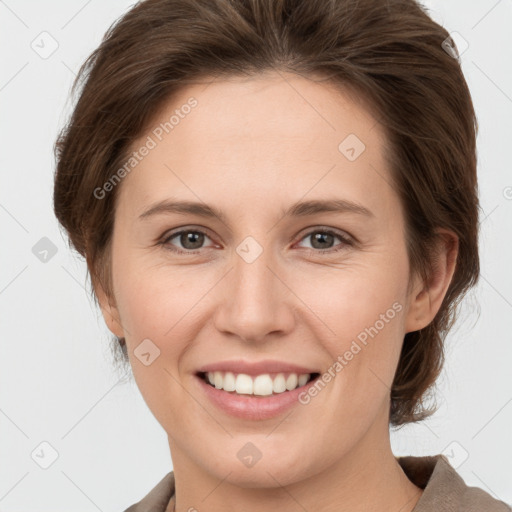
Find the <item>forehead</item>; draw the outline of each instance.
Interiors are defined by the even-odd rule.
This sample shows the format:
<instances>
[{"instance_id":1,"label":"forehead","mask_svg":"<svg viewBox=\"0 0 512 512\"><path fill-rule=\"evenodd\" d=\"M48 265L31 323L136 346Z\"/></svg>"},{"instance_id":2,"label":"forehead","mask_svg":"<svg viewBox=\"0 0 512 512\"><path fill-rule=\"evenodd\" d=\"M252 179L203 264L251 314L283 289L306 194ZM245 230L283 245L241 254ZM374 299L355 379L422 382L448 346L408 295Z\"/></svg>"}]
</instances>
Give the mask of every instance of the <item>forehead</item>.
<instances>
[{"instance_id":1,"label":"forehead","mask_svg":"<svg viewBox=\"0 0 512 512\"><path fill-rule=\"evenodd\" d=\"M214 141L244 141L248 145L251 141L255 147L262 141L274 147L286 139L309 143L310 147L324 139L326 147L337 146L336 141L344 132L357 134L360 138L368 139L373 130L373 138L379 139L378 130L374 131L376 122L369 109L365 108L354 92L347 88L337 87L330 83L287 73L266 73L252 78L236 77L215 79L181 89L164 107L151 124L157 129L160 121L169 120L175 111L184 109L193 97L198 104L178 120L172 131L175 137L168 137L168 142L178 141L177 137L180 132L185 136L190 136L192 131L197 137Z\"/></svg>"},{"instance_id":2,"label":"forehead","mask_svg":"<svg viewBox=\"0 0 512 512\"><path fill-rule=\"evenodd\" d=\"M148 203L176 196L196 200L204 197L219 204L253 199L265 202L271 197L289 198L292 202L310 192L315 197L338 190L340 195L352 200L365 194L368 203L387 199L382 189L390 182L383 155L385 140L381 128L370 111L349 90L345 91L330 84L286 73L270 73L254 78L238 78L206 80L183 88L167 102L154 118L143 135L132 144L131 150L136 151L144 145L152 147L123 181L121 196L139 213Z\"/></svg>"}]
</instances>

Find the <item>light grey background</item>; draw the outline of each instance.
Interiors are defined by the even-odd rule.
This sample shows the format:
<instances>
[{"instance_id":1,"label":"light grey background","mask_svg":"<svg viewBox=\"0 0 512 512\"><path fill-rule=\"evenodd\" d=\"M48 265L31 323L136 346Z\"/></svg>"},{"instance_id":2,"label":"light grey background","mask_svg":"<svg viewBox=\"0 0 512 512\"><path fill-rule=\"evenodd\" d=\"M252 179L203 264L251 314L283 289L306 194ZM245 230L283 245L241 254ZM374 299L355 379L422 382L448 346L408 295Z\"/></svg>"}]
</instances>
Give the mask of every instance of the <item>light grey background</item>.
<instances>
[{"instance_id":1,"label":"light grey background","mask_svg":"<svg viewBox=\"0 0 512 512\"><path fill-rule=\"evenodd\" d=\"M98 44L109 25L132 5L131 1L0 1L0 49L1 160L0 217L2 232L0 279L1 342L0 375L0 511L119 511L138 500L172 468L166 434L151 414L133 383L123 383L111 364L107 329L89 297L85 263L70 252L52 213L53 161L52 145L70 110L69 90L78 67ZM433 18L449 30L458 32L469 45L461 59L480 123L478 144L481 203L485 213L481 227L482 282L464 305L465 318L447 339L447 362L438 387L439 412L430 420L392 433L392 445L396 455L447 454L467 484L480 487L500 499L512 504L512 381L511 377L512 255L512 179L510 150L512 142L512 1L426 1ZM56 246L56 255L48 253L46 262L40 261L32 249L45 236ZM46 470L40 466L49 463L54 449L58 457Z\"/></svg>"}]
</instances>

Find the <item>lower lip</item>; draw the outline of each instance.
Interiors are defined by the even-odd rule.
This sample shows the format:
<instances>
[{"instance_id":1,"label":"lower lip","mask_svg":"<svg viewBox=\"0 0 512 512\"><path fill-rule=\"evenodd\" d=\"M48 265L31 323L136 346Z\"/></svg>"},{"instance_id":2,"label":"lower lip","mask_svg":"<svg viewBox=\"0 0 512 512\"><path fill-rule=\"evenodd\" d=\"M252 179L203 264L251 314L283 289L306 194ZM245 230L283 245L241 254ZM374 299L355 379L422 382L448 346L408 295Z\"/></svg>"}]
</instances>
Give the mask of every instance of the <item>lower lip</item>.
<instances>
[{"instance_id":1,"label":"lower lip","mask_svg":"<svg viewBox=\"0 0 512 512\"><path fill-rule=\"evenodd\" d=\"M225 412L233 416L244 419L253 420L263 420L272 418L284 413L294 405L299 405L299 395L307 391L309 387L315 384L319 376L304 385L293 390L273 395L265 396L241 395L216 388L206 383L202 377L195 375L201 388L208 398L218 407Z\"/></svg>"}]
</instances>

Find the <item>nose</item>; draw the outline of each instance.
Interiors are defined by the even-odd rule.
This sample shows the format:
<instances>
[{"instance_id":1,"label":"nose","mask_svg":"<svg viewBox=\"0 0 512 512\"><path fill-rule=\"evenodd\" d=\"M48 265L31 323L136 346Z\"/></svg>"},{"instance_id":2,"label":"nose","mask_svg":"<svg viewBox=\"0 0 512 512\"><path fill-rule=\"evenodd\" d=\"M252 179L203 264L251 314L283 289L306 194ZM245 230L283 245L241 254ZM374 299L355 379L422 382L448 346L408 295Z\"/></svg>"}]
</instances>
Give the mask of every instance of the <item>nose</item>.
<instances>
[{"instance_id":1,"label":"nose","mask_svg":"<svg viewBox=\"0 0 512 512\"><path fill-rule=\"evenodd\" d=\"M290 332L293 328L295 320L293 303L294 295L287 285L284 271L277 266L269 251L264 250L254 261L249 262L234 252L233 267L224 279L222 297L215 315L215 327L224 334L239 338L245 342L258 343L270 338L281 337Z\"/></svg>"}]
</instances>

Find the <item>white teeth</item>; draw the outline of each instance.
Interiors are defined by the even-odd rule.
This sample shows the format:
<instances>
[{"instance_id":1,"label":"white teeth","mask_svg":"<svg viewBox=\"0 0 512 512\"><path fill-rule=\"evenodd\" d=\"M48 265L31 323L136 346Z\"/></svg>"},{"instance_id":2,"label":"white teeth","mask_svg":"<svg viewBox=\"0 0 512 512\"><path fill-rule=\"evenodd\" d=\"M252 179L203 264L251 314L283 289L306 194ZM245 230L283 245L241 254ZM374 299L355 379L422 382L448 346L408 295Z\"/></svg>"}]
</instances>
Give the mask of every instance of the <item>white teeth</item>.
<instances>
[{"instance_id":1,"label":"white teeth","mask_svg":"<svg viewBox=\"0 0 512 512\"><path fill-rule=\"evenodd\" d=\"M259 375L254 379L253 388L253 394L262 396L271 395L273 392L273 381L269 375Z\"/></svg>"},{"instance_id":2,"label":"white teeth","mask_svg":"<svg viewBox=\"0 0 512 512\"><path fill-rule=\"evenodd\" d=\"M214 386L218 389L222 388L223 382L222 374L219 372L214 372Z\"/></svg>"},{"instance_id":3,"label":"white teeth","mask_svg":"<svg viewBox=\"0 0 512 512\"><path fill-rule=\"evenodd\" d=\"M246 374L235 374L231 372L224 372L216 371L207 373L207 381L217 389L222 389L229 392L235 392L238 394L251 394L261 396L265 396L282 393L286 391L290 391L304 385L310 380L311 374L300 374L290 373L287 377L282 373L277 374L273 379L269 374L265 374L259 375L254 378Z\"/></svg>"},{"instance_id":4,"label":"white teeth","mask_svg":"<svg viewBox=\"0 0 512 512\"><path fill-rule=\"evenodd\" d=\"M299 376L298 381L298 385L301 386L305 385L307 382L309 377L308 376L308 375L303 374Z\"/></svg>"},{"instance_id":5,"label":"white teeth","mask_svg":"<svg viewBox=\"0 0 512 512\"><path fill-rule=\"evenodd\" d=\"M253 394L253 382L251 377L247 375L243 374L239 374L236 378L235 385L235 391L239 394Z\"/></svg>"},{"instance_id":6,"label":"white teeth","mask_svg":"<svg viewBox=\"0 0 512 512\"><path fill-rule=\"evenodd\" d=\"M236 382L234 374L230 372L227 372L224 376L223 385L223 389L226 391L235 391L236 387Z\"/></svg>"},{"instance_id":7,"label":"white teeth","mask_svg":"<svg viewBox=\"0 0 512 512\"><path fill-rule=\"evenodd\" d=\"M286 382L286 389L288 390L292 390L296 388L297 386L298 381L298 377L297 374L290 374L287 379Z\"/></svg>"},{"instance_id":8,"label":"white teeth","mask_svg":"<svg viewBox=\"0 0 512 512\"><path fill-rule=\"evenodd\" d=\"M280 373L274 378L273 385L273 392L276 393L281 393L285 391L286 391L286 383L285 379L284 374Z\"/></svg>"}]
</instances>

